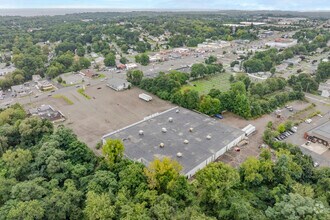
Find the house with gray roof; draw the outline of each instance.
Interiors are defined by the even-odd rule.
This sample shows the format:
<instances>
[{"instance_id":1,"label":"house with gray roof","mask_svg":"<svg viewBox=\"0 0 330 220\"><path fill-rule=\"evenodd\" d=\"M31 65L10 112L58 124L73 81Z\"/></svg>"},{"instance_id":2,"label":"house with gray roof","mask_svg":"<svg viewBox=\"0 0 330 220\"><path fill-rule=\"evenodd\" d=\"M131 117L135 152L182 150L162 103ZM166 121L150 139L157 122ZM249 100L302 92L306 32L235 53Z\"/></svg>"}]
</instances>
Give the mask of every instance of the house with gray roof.
<instances>
[{"instance_id":1,"label":"house with gray roof","mask_svg":"<svg viewBox=\"0 0 330 220\"><path fill-rule=\"evenodd\" d=\"M116 91L120 91L125 90L129 88L130 88L131 84L127 80L119 78L109 78L107 82L107 86L111 88Z\"/></svg>"}]
</instances>

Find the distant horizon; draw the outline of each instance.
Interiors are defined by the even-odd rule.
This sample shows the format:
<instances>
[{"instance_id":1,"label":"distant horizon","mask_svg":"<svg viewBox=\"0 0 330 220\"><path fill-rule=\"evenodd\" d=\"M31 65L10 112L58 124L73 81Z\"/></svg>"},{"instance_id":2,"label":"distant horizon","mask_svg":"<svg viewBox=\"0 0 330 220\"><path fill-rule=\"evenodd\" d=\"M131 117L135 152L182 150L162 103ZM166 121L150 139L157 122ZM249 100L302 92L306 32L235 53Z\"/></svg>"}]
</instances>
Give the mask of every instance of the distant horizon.
<instances>
[{"instance_id":1,"label":"distant horizon","mask_svg":"<svg viewBox=\"0 0 330 220\"><path fill-rule=\"evenodd\" d=\"M180 8L118 8L90 7L72 8L58 7L54 7L26 8L21 8L17 7L19 8L0 8L0 11L5 10L50 10L48 9L55 10L101 10L98 12L109 11L152 11L187 11L187 12L191 11L196 12L200 11L205 12L210 11L214 12L219 11L236 11L263 12L261 11L270 12L330 12L330 9L321 10L296 10L274 9L204 9L190 8L186 9Z\"/></svg>"},{"instance_id":2,"label":"distant horizon","mask_svg":"<svg viewBox=\"0 0 330 220\"><path fill-rule=\"evenodd\" d=\"M0 0L0 9L11 9L15 10L20 9L85 9L122 10L168 10L197 11L231 10L254 11L264 10L269 11L284 11L301 12L330 11L330 0L237 0L233 1L217 0L179 0L181 1L175 0L92 0L94 1L86 0L31 0L27 1L23 0L16 0L12 1L4 0Z\"/></svg>"},{"instance_id":3,"label":"distant horizon","mask_svg":"<svg viewBox=\"0 0 330 220\"><path fill-rule=\"evenodd\" d=\"M19 8L21 7L15 8L11 8L7 7L9 8L0 8L0 10L33 10L31 9L40 10L50 9L69 10L100 10L104 11L113 10L117 11L117 10L121 11L125 10L138 11L272 11L293 12L330 12L330 9L326 9L304 10L303 9L299 10L277 9L234 9L236 8L229 9L231 8L225 9L218 9L204 8L200 9L194 8L186 8L188 9L180 8L116 8L94 7L43 7Z\"/></svg>"}]
</instances>

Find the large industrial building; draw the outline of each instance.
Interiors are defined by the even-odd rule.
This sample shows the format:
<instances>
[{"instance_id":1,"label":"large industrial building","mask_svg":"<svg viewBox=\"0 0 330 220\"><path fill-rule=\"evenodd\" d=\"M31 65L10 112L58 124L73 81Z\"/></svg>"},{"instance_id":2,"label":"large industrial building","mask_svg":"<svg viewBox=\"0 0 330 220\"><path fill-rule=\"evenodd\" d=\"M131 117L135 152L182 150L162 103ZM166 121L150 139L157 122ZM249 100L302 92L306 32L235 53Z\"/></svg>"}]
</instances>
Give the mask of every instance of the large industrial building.
<instances>
[{"instance_id":1,"label":"large industrial building","mask_svg":"<svg viewBox=\"0 0 330 220\"><path fill-rule=\"evenodd\" d=\"M108 139L118 139L122 140L125 146L125 156L130 159L141 162L147 165L156 158L168 157L177 160L183 167L182 173L188 177L193 176L196 172L215 160L238 143L245 137L245 133L241 130L222 124L219 120L182 108L176 107L164 112L150 116L139 122L104 136L103 137L104 142Z\"/></svg>"},{"instance_id":2,"label":"large industrial building","mask_svg":"<svg viewBox=\"0 0 330 220\"><path fill-rule=\"evenodd\" d=\"M304 137L308 140L309 140L315 143L317 142L329 147L330 145L330 121L327 122L305 133Z\"/></svg>"}]
</instances>

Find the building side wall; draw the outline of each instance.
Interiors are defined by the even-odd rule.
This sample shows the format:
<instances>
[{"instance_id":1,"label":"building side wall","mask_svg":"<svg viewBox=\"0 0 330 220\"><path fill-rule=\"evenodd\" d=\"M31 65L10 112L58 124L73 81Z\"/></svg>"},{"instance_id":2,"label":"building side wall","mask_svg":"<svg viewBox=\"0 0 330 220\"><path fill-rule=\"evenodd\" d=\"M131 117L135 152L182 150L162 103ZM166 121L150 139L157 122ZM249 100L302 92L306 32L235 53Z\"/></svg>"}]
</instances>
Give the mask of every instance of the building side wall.
<instances>
[{"instance_id":1,"label":"building side wall","mask_svg":"<svg viewBox=\"0 0 330 220\"><path fill-rule=\"evenodd\" d=\"M243 134L230 143L225 147L221 149L213 155L212 156L208 158L200 164L185 174L188 178L192 177L195 173L202 169L210 163L214 161L219 157L225 153L225 152L229 150L233 147L237 145L240 141L244 139L245 135L244 132Z\"/></svg>"}]
</instances>

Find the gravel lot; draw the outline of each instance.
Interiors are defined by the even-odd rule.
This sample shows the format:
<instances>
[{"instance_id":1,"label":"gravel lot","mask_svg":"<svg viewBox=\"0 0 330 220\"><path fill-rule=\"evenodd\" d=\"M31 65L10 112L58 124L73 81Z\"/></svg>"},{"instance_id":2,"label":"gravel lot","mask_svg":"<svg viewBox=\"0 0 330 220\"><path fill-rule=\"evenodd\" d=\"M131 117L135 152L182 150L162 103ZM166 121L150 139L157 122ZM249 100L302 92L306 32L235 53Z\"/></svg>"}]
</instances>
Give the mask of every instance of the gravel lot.
<instances>
[{"instance_id":1,"label":"gravel lot","mask_svg":"<svg viewBox=\"0 0 330 220\"><path fill-rule=\"evenodd\" d=\"M263 143L262 136L268 122L269 121L274 119L274 117L270 115L266 115L260 118L253 120L246 120L239 117L231 113L225 113L224 118L219 122L241 129L250 124L254 125L256 128L256 133L249 136L249 144L246 145L240 148L240 152L236 152L233 148L218 158L218 160L229 164L233 166L233 167L237 167L249 157L255 157L259 156L260 152L259 146Z\"/></svg>"},{"instance_id":2,"label":"gravel lot","mask_svg":"<svg viewBox=\"0 0 330 220\"><path fill-rule=\"evenodd\" d=\"M164 111L174 106L152 95L153 99L151 102L146 102L138 98L138 95L145 91L135 88L120 92L116 92L102 84L102 86L96 85L87 88L85 92L88 96L93 97L89 100L77 92L76 89L68 91L63 94L75 104L69 105L62 99L56 99L52 97L39 100L30 105L29 108L43 104L49 104L58 110L59 110L68 118L63 124L72 129L88 146L94 150L96 143L100 140L102 136L110 132L124 127L141 120L145 117L155 113Z\"/></svg>"}]
</instances>

